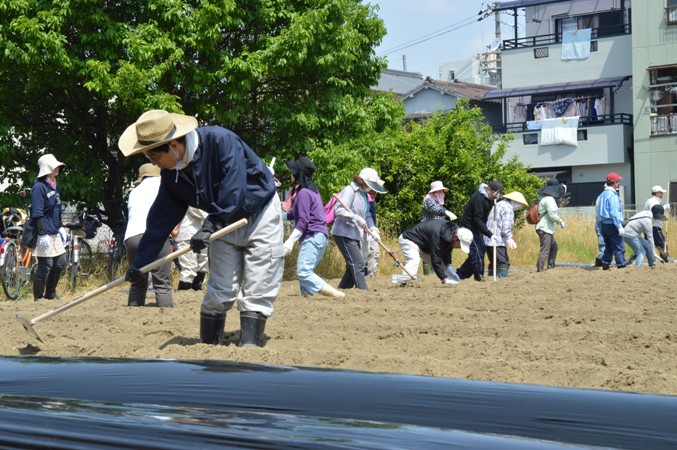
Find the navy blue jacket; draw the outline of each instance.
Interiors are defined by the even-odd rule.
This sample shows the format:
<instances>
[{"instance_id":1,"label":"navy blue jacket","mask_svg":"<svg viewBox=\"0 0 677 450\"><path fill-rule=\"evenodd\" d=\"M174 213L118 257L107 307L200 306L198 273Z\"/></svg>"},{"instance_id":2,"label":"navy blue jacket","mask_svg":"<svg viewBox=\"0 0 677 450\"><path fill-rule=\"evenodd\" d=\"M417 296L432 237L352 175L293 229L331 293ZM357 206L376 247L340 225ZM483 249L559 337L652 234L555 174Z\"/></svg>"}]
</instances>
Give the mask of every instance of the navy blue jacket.
<instances>
[{"instance_id":1,"label":"navy blue jacket","mask_svg":"<svg viewBox=\"0 0 677 450\"><path fill-rule=\"evenodd\" d=\"M196 207L209 213L208 220L220 229L243 218L247 218L260 212L276 193L272 173L250 147L231 131L217 126L196 128L200 140L190 165L182 170L166 169L161 170L161 185L157 196L149 211L146 230L139 244L138 253L132 264L138 269L155 260L171 231L185 216L188 206Z\"/></svg>"},{"instance_id":2,"label":"navy blue jacket","mask_svg":"<svg viewBox=\"0 0 677 450\"><path fill-rule=\"evenodd\" d=\"M45 176L35 180L35 181L30 193L31 197L31 221L33 225L37 227L37 220L43 217L42 226L44 234L53 235L58 234L61 223L62 209L62 204L60 198L60 187L57 185L56 189L52 188L45 179Z\"/></svg>"}]
</instances>

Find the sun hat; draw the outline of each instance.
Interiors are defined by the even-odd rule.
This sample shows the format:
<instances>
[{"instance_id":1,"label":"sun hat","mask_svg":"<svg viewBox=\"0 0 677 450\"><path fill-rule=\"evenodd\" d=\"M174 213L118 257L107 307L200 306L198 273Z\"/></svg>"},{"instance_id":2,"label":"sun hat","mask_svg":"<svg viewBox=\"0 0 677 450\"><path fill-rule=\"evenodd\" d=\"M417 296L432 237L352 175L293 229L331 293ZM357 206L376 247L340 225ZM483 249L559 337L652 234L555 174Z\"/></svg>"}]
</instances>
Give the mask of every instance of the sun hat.
<instances>
[{"instance_id":1,"label":"sun hat","mask_svg":"<svg viewBox=\"0 0 677 450\"><path fill-rule=\"evenodd\" d=\"M620 181L622 181L623 178L621 176L614 172L610 172L606 177L606 181L609 182L614 183Z\"/></svg>"},{"instance_id":2,"label":"sun hat","mask_svg":"<svg viewBox=\"0 0 677 450\"><path fill-rule=\"evenodd\" d=\"M147 163L140 166L139 171L139 177L134 181L134 186L138 186L142 182L144 178L149 177L159 177L160 175L161 169L151 163Z\"/></svg>"},{"instance_id":3,"label":"sun hat","mask_svg":"<svg viewBox=\"0 0 677 450\"><path fill-rule=\"evenodd\" d=\"M654 205L651 209L652 214L654 219L662 221L664 221L668 220L664 213L664 207L660 205Z\"/></svg>"},{"instance_id":4,"label":"sun hat","mask_svg":"<svg viewBox=\"0 0 677 450\"><path fill-rule=\"evenodd\" d=\"M656 185L651 188L651 192L654 193L660 192L665 193L668 191L664 189L659 185Z\"/></svg>"},{"instance_id":5,"label":"sun hat","mask_svg":"<svg viewBox=\"0 0 677 450\"><path fill-rule=\"evenodd\" d=\"M428 193L429 194L440 191L448 192L449 190L448 188L443 185L442 181L437 180L439 181L433 181L430 185L430 189Z\"/></svg>"},{"instance_id":6,"label":"sun hat","mask_svg":"<svg viewBox=\"0 0 677 450\"><path fill-rule=\"evenodd\" d=\"M469 253L470 248L470 244L472 243L474 237L472 231L466 228L458 228L457 232L457 236L459 240L462 252Z\"/></svg>"},{"instance_id":7,"label":"sun hat","mask_svg":"<svg viewBox=\"0 0 677 450\"><path fill-rule=\"evenodd\" d=\"M58 167L65 167L65 164L59 161L51 154L45 154L38 159L39 170L37 178L42 177L51 173Z\"/></svg>"},{"instance_id":8,"label":"sun hat","mask_svg":"<svg viewBox=\"0 0 677 450\"><path fill-rule=\"evenodd\" d=\"M515 191L509 193L504 195L503 198L511 200L523 206L527 206L529 205L522 193Z\"/></svg>"},{"instance_id":9,"label":"sun hat","mask_svg":"<svg viewBox=\"0 0 677 450\"><path fill-rule=\"evenodd\" d=\"M179 114L172 113L162 110L149 110L141 115L135 123L131 125L124 131L119 140L118 146L125 157L129 156L161 146L173 140L186 135L197 128L198 123L195 117Z\"/></svg>"},{"instance_id":10,"label":"sun hat","mask_svg":"<svg viewBox=\"0 0 677 450\"><path fill-rule=\"evenodd\" d=\"M383 186L384 182L379 177L375 169L371 168L364 168L359 173L358 177L362 179L368 187L378 193L385 193L386 191Z\"/></svg>"},{"instance_id":11,"label":"sun hat","mask_svg":"<svg viewBox=\"0 0 677 450\"><path fill-rule=\"evenodd\" d=\"M563 196L566 192L566 186L560 183L558 179L554 177L548 179L545 187L538 191L538 197L546 196L550 196L556 199L558 199Z\"/></svg>"}]
</instances>

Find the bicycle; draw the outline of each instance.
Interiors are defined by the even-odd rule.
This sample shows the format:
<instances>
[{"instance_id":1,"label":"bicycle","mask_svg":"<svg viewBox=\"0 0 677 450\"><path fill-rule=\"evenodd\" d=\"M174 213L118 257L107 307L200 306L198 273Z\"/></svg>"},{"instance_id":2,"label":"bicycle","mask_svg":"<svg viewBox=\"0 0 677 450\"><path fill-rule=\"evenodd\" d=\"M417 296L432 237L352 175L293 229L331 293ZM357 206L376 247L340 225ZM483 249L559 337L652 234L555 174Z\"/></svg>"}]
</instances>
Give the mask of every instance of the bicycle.
<instances>
[{"instance_id":1,"label":"bicycle","mask_svg":"<svg viewBox=\"0 0 677 450\"><path fill-rule=\"evenodd\" d=\"M81 278L87 278L91 272L93 267L93 253L90 245L85 240L86 234L82 223L68 223L63 226L68 229L68 237L65 245L67 260L67 271L69 275L69 283L71 290L75 290L77 286L77 281Z\"/></svg>"},{"instance_id":2,"label":"bicycle","mask_svg":"<svg viewBox=\"0 0 677 450\"><path fill-rule=\"evenodd\" d=\"M15 301L19 296L21 287L25 286L31 282L33 278L36 266L36 258L33 254L32 250L21 246L21 237L23 233L23 226L27 216L24 211L14 208L6 208L3 212L2 219L4 231L2 233L4 240L0 249L0 273L3 290L8 298Z\"/></svg>"},{"instance_id":3,"label":"bicycle","mask_svg":"<svg viewBox=\"0 0 677 450\"><path fill-rule=\"evenodd\" d=\"M120 220L115 223L112 229L112 234L109 241L108 260L108 276L110 281L116 280L121 274L121 268L123 261L126 262L126 250L124 246L124 232L126 228L126 221Z\"/></svg>"}]
</instances>

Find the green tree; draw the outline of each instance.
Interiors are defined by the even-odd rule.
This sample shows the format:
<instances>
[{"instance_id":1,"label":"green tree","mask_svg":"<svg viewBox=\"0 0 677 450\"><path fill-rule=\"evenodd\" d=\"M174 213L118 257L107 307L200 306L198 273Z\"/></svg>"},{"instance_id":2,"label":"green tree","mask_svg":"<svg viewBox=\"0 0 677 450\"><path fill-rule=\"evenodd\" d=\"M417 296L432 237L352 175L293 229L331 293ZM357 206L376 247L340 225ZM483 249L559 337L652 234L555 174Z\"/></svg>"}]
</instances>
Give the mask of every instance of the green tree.
<instances>
[{"instance_id":1,"label":"green tree","mask_svg":"<svg viewBox=\"0 0 677 450\"><path fill-rule=\"evenodd\" d=\"M365 127L363 119L368 104L369 86L375 84L385 63L373 53L386 31L372 6L362 4L360 0L150 0L143 2L132 0L0 0L0 176L11 183L2 202L19 201L15 195L21 184L31 187L40 154L50 151L67 164L68 170L61 179L65 201L79 201L91 205L102 202L111 218L119 217L121 200L144 157L125 159L117 149L118 136L144 111L155 107L197 116L202 124L218 124L234 130L263 157L277 156L279 162L319 143L326 145L361 134Z\"/></svg>"}]
</instances>

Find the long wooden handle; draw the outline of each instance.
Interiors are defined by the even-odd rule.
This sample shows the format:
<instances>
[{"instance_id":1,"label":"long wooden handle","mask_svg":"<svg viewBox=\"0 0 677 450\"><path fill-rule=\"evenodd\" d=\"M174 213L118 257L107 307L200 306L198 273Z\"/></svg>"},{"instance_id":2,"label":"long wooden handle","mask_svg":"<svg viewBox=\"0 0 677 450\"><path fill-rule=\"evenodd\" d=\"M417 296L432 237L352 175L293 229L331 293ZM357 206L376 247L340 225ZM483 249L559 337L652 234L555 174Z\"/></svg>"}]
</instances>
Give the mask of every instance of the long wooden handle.
<instances>
[{"instance_id":1,"label":"long wooden handle","mask_svg":"<svg viewBox=\"0 0 677 450\"><path fill-rule=\"evenodd\" d=\"M123 276L84 295L70 302L53 309L29 321L30 324L33 325L93 298L104 292L113 288L125 282L125 277ZM191 251L190 245L171 253L164 257L158 259L141 268L141 272L146 273L169 262L190 251ZM213 233L209 240L212 241L218 239L231 232L244 226L248 223L247 219L240 219L240 220Z\"/></svg>"}]
</instances>

